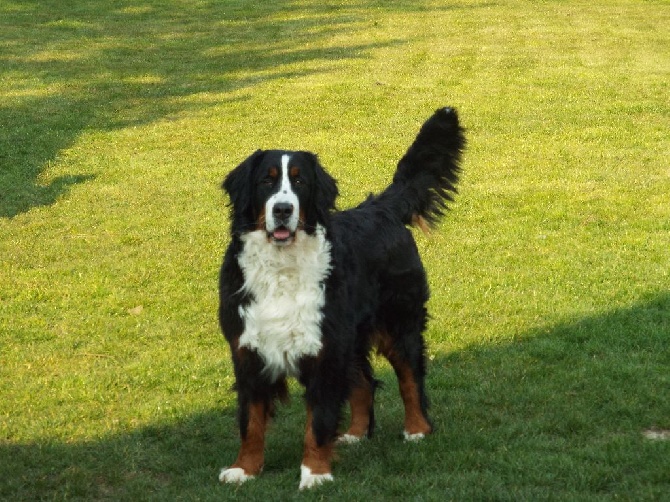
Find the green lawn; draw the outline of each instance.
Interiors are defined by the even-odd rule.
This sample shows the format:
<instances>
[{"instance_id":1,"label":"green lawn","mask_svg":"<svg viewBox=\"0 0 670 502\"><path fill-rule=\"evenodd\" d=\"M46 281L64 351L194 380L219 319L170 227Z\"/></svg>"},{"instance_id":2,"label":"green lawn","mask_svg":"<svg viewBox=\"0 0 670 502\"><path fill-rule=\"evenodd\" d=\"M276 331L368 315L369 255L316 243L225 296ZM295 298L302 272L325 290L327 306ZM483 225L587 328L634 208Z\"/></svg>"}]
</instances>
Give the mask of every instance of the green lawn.
<instances>
[{"instance_id":1,"label":"green lawn","mask_svg":"<svg viewBox=\"0 0 670 502\"><path fill-rule=\"evenodd\" d=\"M0 499L7 500L319 500L664 500L670 487L670 1L465 1L165 0L0 0ZM401 442L401 404L391 371L380 359L377 374L386 384L377 401L378 434L361 445L339 449L334 482L307 494L297 492L305 416L297 385L291 404L281 407L269 434L265 471L259 479L238 488L218 484L218 470L234 461L238 444L229 353L216 321L218 265L227 241L227 209L219 185L225 174L259 146L315 150L339 182L343 209L385 186L422 121L443 104L457 107L469 134L460 194L444 221L429 238L416 234L432 285L428 387L437 432L418 446Z\"/></svg>"}]
</instances>

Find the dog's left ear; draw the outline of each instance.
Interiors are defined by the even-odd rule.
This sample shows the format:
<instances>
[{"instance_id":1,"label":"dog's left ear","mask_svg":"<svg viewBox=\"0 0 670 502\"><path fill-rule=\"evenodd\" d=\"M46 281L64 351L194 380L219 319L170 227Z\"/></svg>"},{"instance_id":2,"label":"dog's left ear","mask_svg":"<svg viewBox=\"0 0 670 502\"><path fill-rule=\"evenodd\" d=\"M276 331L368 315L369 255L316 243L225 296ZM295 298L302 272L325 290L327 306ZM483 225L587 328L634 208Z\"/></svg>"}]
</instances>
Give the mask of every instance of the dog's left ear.
<instances>
[{"instance_id":1,"label":"dog's left ear","mask_svg":"<svg viewBox=\"0 0 670 502\"><path fill-rule=\"evenodd\" d=\"M222 188L226 191L230 199L232 207L231 218L232 216L232 227L233 233L249 230L255 225L252 204L252 173L254 168L261 160L265 152L261 150L257 150L227 175L222 184Z\"/></svg>"},{"instance_id":2,"label":"dog's left ear","mask_svg":"<svg viewBox=\"0 0 670 502\"><path fill-rule=\"evenodd\" d=\"M313 166L315 177L315 184L312 196L312 210L307 217L308 228L315 228L316 223L320 223L325 224L328 220L330 214L335 208L335 202L339 193L335 179L322 167L317 156L309 152L305 152ZM309 221L311 219L315 221Z\"/></svg>"}]
</instances>

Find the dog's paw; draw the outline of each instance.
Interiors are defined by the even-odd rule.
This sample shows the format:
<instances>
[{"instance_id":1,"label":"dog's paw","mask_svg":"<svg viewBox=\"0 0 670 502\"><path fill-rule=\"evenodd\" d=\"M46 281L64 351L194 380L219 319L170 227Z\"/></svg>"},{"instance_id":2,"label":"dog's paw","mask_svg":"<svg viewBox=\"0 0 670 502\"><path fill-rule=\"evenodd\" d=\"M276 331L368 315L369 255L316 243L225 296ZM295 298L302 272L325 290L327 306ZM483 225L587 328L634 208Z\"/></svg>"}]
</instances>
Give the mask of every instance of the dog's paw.
<instances>
[{"instance_id":1,"label":"dog's paw","mask_svg":"<svg viewBox=\"0 0 670 502\"><path fill-rule=\"evenodd\" d=\"M349 434L343 434L337 438L337 443L342 444L357 444L361 442L363 438L355 435Z\"/></svg>"},{"instance_id":2,"label":"dog's paw","mask_svg":"<svg viewBox=\"0 0 670 502\"><path fill-rule=\"evenodd\" d=\"M222 483L241 484L255 477L253 475L249 475L245 473L244 469L240 468L233 467L231 468L226 468L222 469L219 475L219 481Z\"/></svg>"},{"instance_id":3,"label":"dog's paw","mask_svg":"<svg viewBox=\"0 0 670 502\"><path fill-rule=\"evenodd\" d=\"M299 487L300 490L309 489L320 485L327 481L333 481L333 477L331 473L321 474L312 474L311 469L304 465L301 465L301 479Z\"/></svg>"},{"instance_id":4,"label":"dog's paw","mask_svg":"<svg viewBox=\"0 0 670 502\"><path fill-rule=\"evenodd\" d=\"M412 434L406 431L403 431L404 440L407 442L418 442L425 438L425 434L423 433L418 433Z\"/></svg>"}]
</instances>

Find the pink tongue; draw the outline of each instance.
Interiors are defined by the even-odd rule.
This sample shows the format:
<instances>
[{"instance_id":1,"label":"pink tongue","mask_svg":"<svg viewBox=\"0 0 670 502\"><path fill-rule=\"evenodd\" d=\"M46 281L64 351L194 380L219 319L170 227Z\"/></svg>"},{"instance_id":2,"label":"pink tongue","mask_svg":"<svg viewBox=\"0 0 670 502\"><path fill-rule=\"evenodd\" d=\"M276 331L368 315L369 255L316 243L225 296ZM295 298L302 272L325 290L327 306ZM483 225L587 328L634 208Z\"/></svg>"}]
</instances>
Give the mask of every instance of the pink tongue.
<instances>
[{"instance_id":1,"label":"pink tongue","mask_svg":"<svg viewBox=\"0 0 670 502\"><path fill-rule=\"evenodd\" d=\"M285 229L278 229L273 232L273 237L278 240L285 240L289 238L290 234L289 230Z\"/></svg>"}]
</instances>

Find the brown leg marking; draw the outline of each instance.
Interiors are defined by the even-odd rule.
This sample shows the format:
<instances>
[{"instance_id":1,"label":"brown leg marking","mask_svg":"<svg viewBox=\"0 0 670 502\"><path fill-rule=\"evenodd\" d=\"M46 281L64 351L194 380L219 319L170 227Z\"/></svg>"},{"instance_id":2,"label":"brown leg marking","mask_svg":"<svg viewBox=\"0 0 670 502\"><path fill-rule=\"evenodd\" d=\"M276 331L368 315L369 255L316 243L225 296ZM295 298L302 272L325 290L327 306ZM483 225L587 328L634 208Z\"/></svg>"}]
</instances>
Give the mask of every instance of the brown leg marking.
<instances>
[{"instance_id":1,"label":"brown leg marking","mask_svg":"<svg viewBox=\"0 0 670 502\"><path fill-rule=\"evenodd\" d=\"M313 488L327 481L332 481L331 468L331 461L333 454L333 440L329 440L325 445L318 446L313 430L311 409L308 406L304 451L301 469L301 479L299 487L300 490Z\"/></svg>"},{"instance_id":2,"label":"brown leg marking","mask_svg":"<svg viewBox=\"0 0 670 502\"><path fill-rule=\"evenodd\" d=\"M373 402L373 393L369 382L363 380L361 385L353 388L349 400L351 412L351 423L349 428L345 435L351 438L362 438L367 434L370 423L370 412Z\"/></svg>"},{"instance_id":3,"label":"brown leg marking","mask_svg":"<svg viewBox=\"0 0 670 502\"><path fill-rule=\"evenodd\" d=\"M252 403L249 410L249 419L246 437L242 439L241 445L237 459L231 468L242 468L246 475L254 476L260 473L264 463L264 452L265 434L269 419L269 414L263 402L258 403Z\"/></svg>"},{"instance_id":4,"label":"brown leg marking","mask_svg":"<svg viewBox=\"0 0 670 502\"><path fill-rule=\"evenodd\" d=\"M410 366L406 365L399 365L395 372L398 376L400 392L404 403L405 411L405 433L411 435L422 434L426 435L432 432L432 428L421 410L419 391Z\"/></svg>"},{"instance_id":5,"label":"brown leg marking","mask_svg":"<svg viewBox=\"0 0 670 502\"><path fill-rule=\"evenodd\" d=\"M323 474L329 474L331 471L331 462L333 454L334 445L332 441L320 446L318 445L313 431L312 422L312 411L308 407L307 416L307 421L302 465L310 469L311 473L316 475Z\"/></svg>"},{"instance_id":6,"label":"brown leg marking","mask_svg":"<svg viewBox=\"0 0 670 502\"><path fill-rule=\"evenodd\" d=\"M382 354L389 360L398 378L400 394L404 404L405 412L405 419L404 426L406 436L425 435L432 432L432 428L421 408L421 402L419 392L419 387L416 381L411 367L404 358L400 357L393 347L393 341L386 331L379 333L378 351Z\"/></svg>"}]
</instances>

